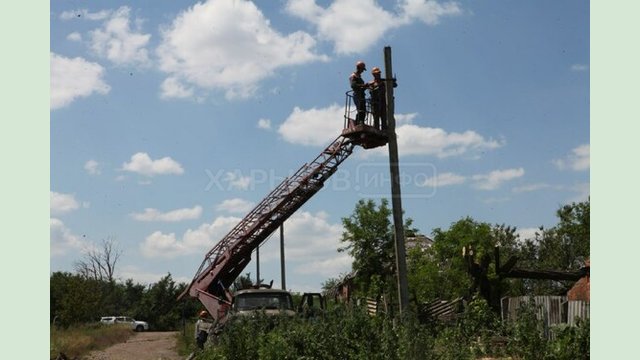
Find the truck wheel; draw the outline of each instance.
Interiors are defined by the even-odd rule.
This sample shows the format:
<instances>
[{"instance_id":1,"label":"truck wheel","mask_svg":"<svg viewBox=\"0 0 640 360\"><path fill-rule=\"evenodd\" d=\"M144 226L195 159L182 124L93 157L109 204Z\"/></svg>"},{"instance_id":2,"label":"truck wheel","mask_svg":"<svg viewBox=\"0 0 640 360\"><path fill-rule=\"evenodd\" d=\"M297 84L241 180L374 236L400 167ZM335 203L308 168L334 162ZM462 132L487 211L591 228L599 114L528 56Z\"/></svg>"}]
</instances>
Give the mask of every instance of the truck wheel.
<instances>
[{"instance_id":1,"label":"truck wheel","mask_svg":"<svg viewBox=\"0 0 640 360\"><path fill-rule=\"evenodd\" d=\"M144 329L145 328L141 325L137 325L135 330L137 331L135 332L142 332Z\"/></svg>"}]
</instances>

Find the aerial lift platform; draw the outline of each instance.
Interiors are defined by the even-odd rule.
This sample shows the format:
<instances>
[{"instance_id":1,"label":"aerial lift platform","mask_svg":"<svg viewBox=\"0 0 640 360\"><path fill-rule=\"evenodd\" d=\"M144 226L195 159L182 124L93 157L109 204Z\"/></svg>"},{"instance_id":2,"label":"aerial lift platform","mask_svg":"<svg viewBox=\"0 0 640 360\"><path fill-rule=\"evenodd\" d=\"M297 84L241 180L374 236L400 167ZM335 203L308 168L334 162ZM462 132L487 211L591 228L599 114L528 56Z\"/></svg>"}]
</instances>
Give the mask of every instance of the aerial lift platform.
<instances>
[{"instance_id":1,"label":"aerial lift platform","mask_svg":"<svg viewBox=\"0 0 640 360\"><path fill-rule=\"evenodd\" d=\"M300 168L297 172L283 181L252 210L224 237L207 253L188 288L180 295L179 299L187 295L198 298L217 323L225 323L225 309L231 304L232 296L228 289L249 263L253 252L279 227L297 210L323 187L326 180L337 171L339 165L350 156L357 145L369 149L386 145L388 140L386 132L372 126L373 118L369 101L367 101L365 121L361 124L355 124L356 109L351 92L347 92L345 101L344 128L341 134L314 159Z\"/></svg>"}]
</instances>

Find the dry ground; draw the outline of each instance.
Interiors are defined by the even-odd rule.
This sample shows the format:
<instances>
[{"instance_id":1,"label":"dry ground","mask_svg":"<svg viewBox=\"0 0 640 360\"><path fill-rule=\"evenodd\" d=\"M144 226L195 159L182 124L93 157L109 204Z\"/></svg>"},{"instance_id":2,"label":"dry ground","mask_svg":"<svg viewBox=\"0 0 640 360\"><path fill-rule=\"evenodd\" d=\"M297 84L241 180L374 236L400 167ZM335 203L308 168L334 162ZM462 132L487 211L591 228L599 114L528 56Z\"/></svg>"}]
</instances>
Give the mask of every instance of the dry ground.
<instances>
[{"instance_id":1,"label":"dry ground","mask_svg":"<svg viewBox=\"0 0 640 360\"><path fill-rule=\"evenodd\" d=\"M104 350L98 351L94 351L82 359L86 360L183 360L184 358L178 355L175 349L176 345L176 332L144 332L137 333L124 343L116 344Z\"/></svg>"}]
</instances>

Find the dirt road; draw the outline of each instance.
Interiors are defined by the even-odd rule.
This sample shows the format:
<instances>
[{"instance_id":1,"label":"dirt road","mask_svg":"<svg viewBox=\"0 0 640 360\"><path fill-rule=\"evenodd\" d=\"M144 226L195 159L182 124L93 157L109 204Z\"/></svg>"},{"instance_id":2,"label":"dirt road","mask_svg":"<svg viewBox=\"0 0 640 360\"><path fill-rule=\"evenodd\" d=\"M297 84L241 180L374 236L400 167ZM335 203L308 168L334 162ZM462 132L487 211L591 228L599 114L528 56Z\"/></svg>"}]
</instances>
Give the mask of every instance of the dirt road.
<instances>
[{"instance_id":1,"label":"dirt road","mask_svg":"<svg viewBox=\"0 0 640 360\"><path fill-rule=\"evenodd\" d=\"M87 360L184 360L184 357L179 356L175 349L177 332L143 332L137 333L124 343L114 345L104 350L91 352L88 356L83 359Z\"/></svg>"}]
</instances>

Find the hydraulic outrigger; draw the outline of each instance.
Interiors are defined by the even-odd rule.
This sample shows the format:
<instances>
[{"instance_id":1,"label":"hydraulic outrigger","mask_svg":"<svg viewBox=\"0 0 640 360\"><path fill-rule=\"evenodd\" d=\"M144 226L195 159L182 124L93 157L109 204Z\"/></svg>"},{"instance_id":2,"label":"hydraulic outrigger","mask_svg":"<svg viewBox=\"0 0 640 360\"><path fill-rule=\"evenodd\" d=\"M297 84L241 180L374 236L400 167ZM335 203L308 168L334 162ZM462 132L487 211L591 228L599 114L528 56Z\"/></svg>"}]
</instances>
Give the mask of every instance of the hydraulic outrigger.
<instances>
[{"instance_id":1,"label":"hydraulic outrigger","mask_svg":"<svg viewBox=\"0 0 640 360\"><path fill-rule=\"evenodd\" d=\"M355 146L359 145L366 149L383 146L388 142L387 133L371 126L372 119L369 103L364 124L356 124L352 113L355 108L351 92L347 92L345 101L344 128L341 134L312 161L304 165L293 175L285 179L252 210L221 240L207 253L188 288L180 295L179 299L187 295L198 298L217 323L224 323L225 317L224 304L230 305L232 299L228 289L250 261L252 252L263 242L288 218L323 187L325 181L335 173L339 165L351 155Z\"/></svg>"}]
</instances>

